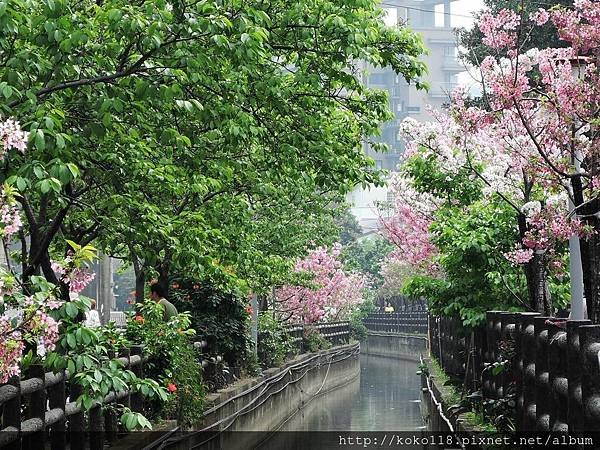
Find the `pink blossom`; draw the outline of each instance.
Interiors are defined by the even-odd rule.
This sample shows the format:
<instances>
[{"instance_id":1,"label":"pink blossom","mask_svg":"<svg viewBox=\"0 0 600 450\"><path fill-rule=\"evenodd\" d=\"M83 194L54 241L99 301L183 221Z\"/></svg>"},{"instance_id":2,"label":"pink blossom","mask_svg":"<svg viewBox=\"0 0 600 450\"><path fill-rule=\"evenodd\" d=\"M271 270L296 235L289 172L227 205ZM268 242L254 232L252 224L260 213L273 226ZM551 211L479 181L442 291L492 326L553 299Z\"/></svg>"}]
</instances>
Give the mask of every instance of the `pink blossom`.
<instances>
[{"instance_id":1,"label":"pink blossom","mask_svg":"<svg viewBox=\"0 0 600 450\"><path fill-rule=\"evenodd\" d=\"M600 2L589 0L575 0L573 9L560 8L551 10L550 15L552 21L558 30L560 38L569 43L574 48L581 52L585 53L600 46Z\"/></svg>"},{"instance_id":2,"label":"pink blossom","mask_svg":"<svg viewBox=\"0 0 600 450\"><path fill-rule=\"evenodd\" d=\"M95 273L88 272L87 269L81 268L70 268L52 260L51 265L52 269L57 275L61 275L60 280L69 285L69 291L72 293L80 293L95 277Z\"/></svg>"},{"instance_id":3,"label":"pink blossom","mask_svg":"<svg viewBox=\"0 0 600 450\"><path fill-rule=\"evenodd\" d=\"M1 160L4 156L5 152L10 149L14 148L22 152L26 149L28 137L28 133L21 130L19 122L18 122L10 118L0 123L0 140L2 143L2 149L4 150L0 155Z\"/></svg>"},{"instance_id":4,"label":"pink blossom","mask_svg":"<svg viewBox=\"0 0 600 450\"><path fill-rule=\"evenodd\" d=\"M0 384L6 383L11 377L20 374L20 368L19 363L24 347L24 343L19 332L15 331L12 331L12 327L8 320L5 316L0 316L0 346Z\"/></svg>"},{"instance_id":5,"label":"pink blossom","mask_svg":"<svg viewBox=\"0 0 600 450\"><path fill-rule=\"evenodd\" d=\"M540 8L538 10L534 12L529 15L529 19L535 23L536 25L541 26L548 22L550 15L547 10Z\"/></svg>"},{"instance_id":6,"label":"pink blossom","mask_svg":"<svg viewBox=\"0 0 600 450\"><path fill-rule=\"evenodd\" d=\"M510 252L504 253L505 258L510 262L517 265L526 264L532 259L534 254L533 250L528 248L529 249L517 249Z\"/></svg>"},{"instance_id":7,"label":"pink blossom","mask_svg":"<svg viewBox=\"0 0 600 450\"><path fill-rule=\"evenodd\" d=\"M95 277L95 273L91 273L83 269L75 268L70 273L67 278L69 286L70 293L80 293Z\"/></svg>"},{"instance_id":8,"label":"pink blossom","mask_svg":"<svg viewBox=\"0 0 600 450\"><path fill-rule=\"evenodd\" d=\"M22 226L21 218L18 209L14 206L4 203L0 208L0 220L4 226L3 233L5 239L8 239L19 230Z\"/></svg>"},{"instance_id":9,"label":"pink blossom","mask_svg":"<svg viewBox=\"0 0 600 450\"><path fill-rule=\"evenodd\" d=\"M331 249L320 247L311 251L305 258L298 261L295 266L295 272L300 273L306 273L313 276L312 282L315 286L285 286L276 291L276 297L291 316L291 321L302 321L306 323L312 323L327 319L331 320L347 318L353 307L363 300L363 291L366 285L366 280L362 275L354 273L346 273L339 258L341 250L341 244L335 244Z\"/></svg>"},{"instance_id":10,"label":"pink blossom","mask_svg":"<svg viewBox=\"0 0 600 450\"><path fill-rule=\"evenodd\" d=\"M520 23L520 18L518 14L511 10L503 9L496 15L486 13L481 16L478 25L484 36L483 40L484 44L496 49L513 46L516 42L516 31Z\"/></svg>"}]
</instances>

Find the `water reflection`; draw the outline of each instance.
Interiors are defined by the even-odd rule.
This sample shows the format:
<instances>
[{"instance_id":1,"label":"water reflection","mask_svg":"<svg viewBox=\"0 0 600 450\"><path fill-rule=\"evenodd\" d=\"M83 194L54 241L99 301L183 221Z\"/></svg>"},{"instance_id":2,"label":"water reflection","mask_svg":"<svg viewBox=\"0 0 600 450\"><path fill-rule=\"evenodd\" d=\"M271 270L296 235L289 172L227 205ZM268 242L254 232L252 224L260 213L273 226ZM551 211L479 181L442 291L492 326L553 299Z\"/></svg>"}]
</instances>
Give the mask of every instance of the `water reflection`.
<instances>
[{"instance_id":1,"label":"water reflection","mask_svg":"<svg viewBox=\"0 0 600 450\"><path fill-rule=\"evenodd\" d=\"M417 362L367 355L360 355L361 369L360 379L311 402L284 425L281 431L333 431L337 430L358 431L416 431L422 424L418 401L420 389L420 380L416 374Z\"/></svg>"}]
</instances>

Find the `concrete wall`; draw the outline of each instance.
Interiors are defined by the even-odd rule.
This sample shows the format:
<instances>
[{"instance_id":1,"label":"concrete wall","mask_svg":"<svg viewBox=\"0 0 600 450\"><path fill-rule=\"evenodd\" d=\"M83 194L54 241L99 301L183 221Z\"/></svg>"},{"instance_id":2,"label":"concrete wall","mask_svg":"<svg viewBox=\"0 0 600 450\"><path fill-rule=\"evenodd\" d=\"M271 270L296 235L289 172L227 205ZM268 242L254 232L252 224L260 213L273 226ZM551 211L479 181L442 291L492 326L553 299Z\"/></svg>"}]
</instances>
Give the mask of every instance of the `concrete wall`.
<instances>
[{"instance_id":1,"label":"concrete wall","mask_svg":"<svg viewBox=\"0 0 600 450\"><path fill-rule=\"evenodd\" d=\"M267 437L269 432L276 431L291 417L311 401L328 392L352 383L360 374L359 352L361 347L358 343L338 347L312 354L304 354L287 363L284 367L269 369L260 377L240 382L213 395L209 399L214 405L205 412L205 421L198 429L199 433L187 433L180 444L166 447L173 449L181 449L204 443L199 448L208 450L223 448L234 450L252 448Z\"/></svg>"},{"instance_id":2,"label":"concrete wall","mask_svg":"<svg viewBox=\"0 0 600 450\"><path fill-rule=\"evenodd\" d=\"M374 332L370 331L366 339L361 344L361 353L379 356L393 357L418 361L421 354L427 352L427 339L425 335L396 333L378 332Z\"/></svg>"}]
</instances>

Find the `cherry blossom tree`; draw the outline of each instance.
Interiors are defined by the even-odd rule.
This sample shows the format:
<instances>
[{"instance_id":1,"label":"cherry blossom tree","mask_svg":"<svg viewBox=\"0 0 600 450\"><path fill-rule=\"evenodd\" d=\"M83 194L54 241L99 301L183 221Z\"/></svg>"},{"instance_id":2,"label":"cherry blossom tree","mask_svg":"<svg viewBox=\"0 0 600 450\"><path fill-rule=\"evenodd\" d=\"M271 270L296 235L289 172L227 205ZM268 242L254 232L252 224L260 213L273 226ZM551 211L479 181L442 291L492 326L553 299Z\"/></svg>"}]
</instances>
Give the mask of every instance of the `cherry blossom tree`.
<instances>
[{"instance_id":1,"label":"cherry blossom tree","mask_svg":"<svg viewBox=\"0 0 600 450\"><path fill-rule=\"evenodd\" d=\"M54 351L59 337L59 322L54 316L54 312L63 306L64 302L59 299L59 288L49 283L42 277L31 277L28 287L23 286L16 275L11 271L10 265L6 268L0 268L0 384L7 382L12 376L19 375L21 370L20 364L23 353L27 346L34 349L39 343L46 352ZM55 268L62 278L62 282L73 292L80 292L93 277L85 271L85 262L90 256L90 248L78 247L72 249L62 264L55 263ZM0 232L5 248L13 235L19 231L22 225L16 198L19 193L9 185L4 185L0 194ZM19 123L12 119L8 119L0 124L0 161L12 150L25 151L28 134L20 129Z\"/></svg>"},{"instance_id":2,"label":"cherry blossom tree","mask_svg":"<svg viewBox=\"0 0 600 450\"><path fill-rule=\"evenodd\" d=\"M362 274L345 272L340 257L342 248L341 244L334 244L331 248L319 247L311 251L305 258L297 261L294 271L299 274L306 274L310 279L306 286L295 285L285 286L277 290L275 295L289 321L312 323L324 320L339 320L347 318L353 309L363 301L366 279Z\"/></svg>"},{"instance_id":3,"label":"cherry blossom tree","mask_svg":"<svg viewBox=\"0 0 600 450\"><path fill-rule=\"evenodd\" d=\"M569 47L563 48L532 49L525 53L519 51L529 34L522 26L522 18L513 11L501 10L498 15L483 14L478 25L492 54L483 60L481 70L489 109L467 108L463 112L486 118L473 125L475 134L482 126L495 128L497 137L512 145L503 147L512 167L521 171L525 180L526 193L535 197L537 187L543 190L542 207L546 195L561 193L568 197L574 209L574 213L567 213L565 203L557 204L550 208L543 207L528 217L528 230L523 233L523 246L518 257L522 261L533 253L532 259L547 248L552 240L564 240L575 234L579 236L582 252L585 292L590 318L596 323L600 321L600 232L598 190L599 183L597 118L600 105L600 82L597 61L600 54L600 3L587 0L577 0L573 8L539 9L528 17L538 28L551 21L559 36Z\"/></svg>"},{"instance_id":4,"label":"cherry blossom tree","mask_svg":"<svg viewBox=\"0 0 600 450\"><path fill-rule=\"evenodd\" d=\"M434 121L425 125L409 119L403 123L402 132L409 142L407 147L408 157L417 151L423 159L434 158L450 176L466 168L483 184L483 194L500 197L516 211L520 239L513 251L505 253L508 261L525 266L531 307L545 313L551 313L551 301L548 286L548 270L561 264L561 256L555 251L573 235L580 236L584 266L584 278L590 316L597 322L600 318L600 249L597 191L598 187L597 122L600 94L600 82L596 61L599 53L600 3L582 0L575 2L574 9L537 10L529 18L534 27L542 27L550 20L569 47L537 49L519 53L530 33L523 26L523 20L516 12L505 9L496 14L482 14L478 24L491 53L480 65L487 107L468 106L464 93L460 89L454 92L448 115L433 111ZM383 223L386 233L404 249L408 243L427 242L428 227L421 212L419 223L412 217L421 211L414 206L409 192L406 203L396 206L396 217ZM408 251L402 250L401 256L414 263L409 252L421 253L422 245L411 245ZM567 199L574 205L576 213L568 212Z\"/></svg>"}]
</instances>

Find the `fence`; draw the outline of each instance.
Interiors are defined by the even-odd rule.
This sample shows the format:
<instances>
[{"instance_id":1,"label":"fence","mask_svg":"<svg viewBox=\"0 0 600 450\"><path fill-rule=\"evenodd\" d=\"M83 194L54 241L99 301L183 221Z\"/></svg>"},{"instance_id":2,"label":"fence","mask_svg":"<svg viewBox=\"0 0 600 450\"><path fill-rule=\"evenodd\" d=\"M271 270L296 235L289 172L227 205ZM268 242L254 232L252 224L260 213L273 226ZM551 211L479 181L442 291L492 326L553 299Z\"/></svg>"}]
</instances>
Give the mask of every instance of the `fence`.
<instances>
[{"instance_id":1,"label":"fence","mask_svg":"<svg viewBox=\"0 0 600 450\"><path fill-rule=\"evenodd\" d=\"M428 324L428 318L427 311L419 311L390 313L371 313L365 318L364 323L367 329L371 331L405 333L414 333L427 334Z\"/></svg>"},{"instance_id":2,"label":"fence","mask_svg":"<svg viewBox=\"0 0 600 450\"><path fill-rule=\"evenodd\" d=\"M427 311L427 300L424 298L413 298L402 296L392 296L390 297L383 297L376 299L375 303L383 307L386 303L390 303L394 308L396 312L402 312Z\"/></svg>"},{"instance_id":3,"label":"fence","mask_svg":"<svg viewBox=\"0 0 600 450\"><path fill-rule=\"evenodd\" d=\"M79 385L69 382L70 375L67 370L57 373L45 372L42 366L34 365L28 371L28 378L13 377L8 383L0 386L0 407L1 415L0 438L0 448L8 450L21 449L44 449L49 444L52 450L66 449L68 440L70 449L77 450L88 448L92 450L103 450L105 438L112 442L117 436L117 418L114 412L109 409L102 410L101 405L97 404L86 413L75 403L81 392ZM127 391L110 392L105 396L103 404L109 404L117 401L130 407L132 411L141 412L143 408L143 399L141 394ZM145 358L140 347L134 347L125 351L119 361L139 377L143 376ZM86 438L89 434L89 444L86 446Z\"/></svg>"},{"instance_id":4,"label":"fence","mask_svg":"<svg viewBox=\"0 0 600 450\"><path fill-rule=\"evenodd\" d=\"M472 330L466 330L457 319L430 317L430 333L431 351L446 372L464 377L466 382L481 389L484 400L505 398L513 394L516 400L515 423L517 431L528 431L568 433L572 436L580 435L585 430L600 430L600 325L592 325L589 320L573 321L543 316L537 313L513 313L492 311L487 313L485 326Z\"/></svg>"},{"instance_id":5,"label":"fence","mask_svg":"<svg viewBox=\"0 0 600 450\"><path fill-rule=\"evenodd\" d=\"M293 349L298 353L302 353L305 351L304 344L304 337L307 330L312 329L318 330L322 337L332 344L334 345L338 345L349 342L350 336L350 324L346 321L337 322L321 323L306 325L308 324L291 324L284 328L283 333L287 334L289 338ZM258 334L258 344L260 347L261 337L261 333Z\"/></svg>"}]
</instances>

